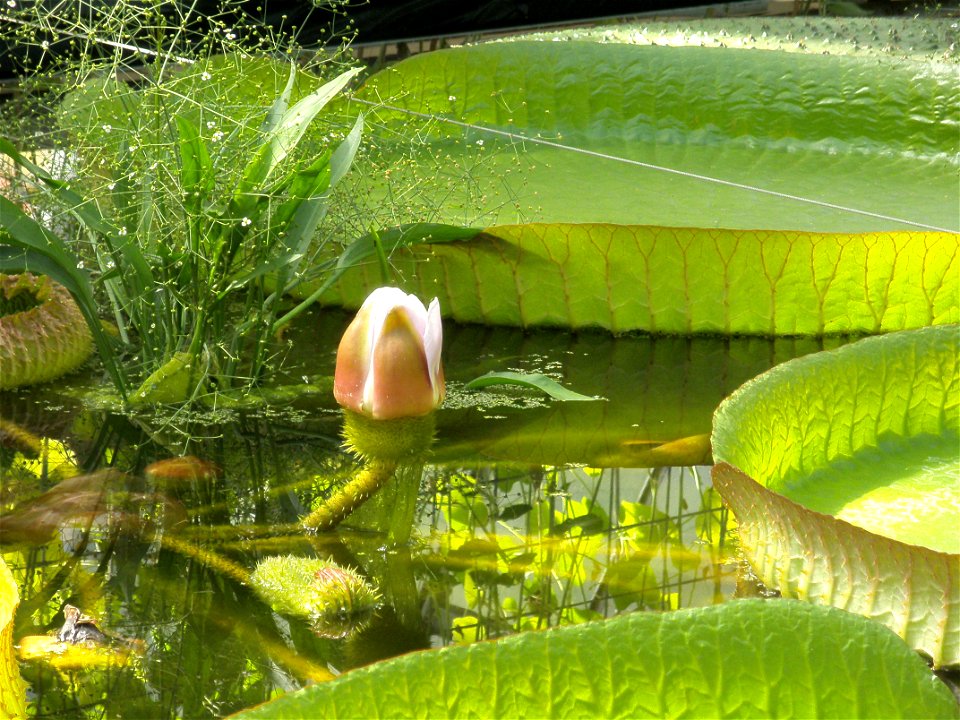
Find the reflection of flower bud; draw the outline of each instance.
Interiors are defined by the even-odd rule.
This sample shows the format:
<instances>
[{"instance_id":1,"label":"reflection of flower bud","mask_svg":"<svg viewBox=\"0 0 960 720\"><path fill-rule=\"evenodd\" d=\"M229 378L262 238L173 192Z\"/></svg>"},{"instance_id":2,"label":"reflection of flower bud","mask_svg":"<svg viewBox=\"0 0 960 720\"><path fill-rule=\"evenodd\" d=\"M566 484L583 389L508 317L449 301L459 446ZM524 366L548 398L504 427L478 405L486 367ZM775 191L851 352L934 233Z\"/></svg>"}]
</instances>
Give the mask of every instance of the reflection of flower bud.
<instances>
[{"instance_id":1,"label":"reflection of flower bud","mask_svg":"<svg viewBox=\"0 0 960 720\"><path fill-rule=\"evenodd\" d=\"M317 571L305 598L305 605L309 610L315 632L324 637L344 637L363 626L369 618L379 599L379 594L368 582L353 570L331 563Z\"/></svg>"},{"instance_id":2,"label":"reflection of flower bud","mask_svg":"<svg viewBox=\"0 0 960 720\"><path fill-rule=\"evenodd\" d=\"M357 572L326 560L293 556L272 556L261 560L249 579L251 585L275 610L309 619L315 631L325 637L344 637L367 621L377 606L380 596L376 588Z\"/></svg>"},{"instance_id":3,"label":"reflection of flower bud","mask_svg":"<svg viewBox=\"0 0 960 720\"><path fill-rule=\"evenodd\" d=\"M352 411L379 420L421 416L431 412L442 403L445 390L441 360L442 332L439 304L435 297L427 310L419 299L396 288L384 287L371 293L344 334L338 349L334 391L338 403Z\"/></svg>"},{"instance_id":4,"label":"reflection of flower bud","mask_svg":"<svg viewBox=\"0 0 960 720\"><path fill-rule=\"evenodd\" d=\"M379 595L369 583L353 570L331 563L316 571L306 599L306 604L312 615L320 616L368 611L376 605Z\"/></svg>"}]
</instances>

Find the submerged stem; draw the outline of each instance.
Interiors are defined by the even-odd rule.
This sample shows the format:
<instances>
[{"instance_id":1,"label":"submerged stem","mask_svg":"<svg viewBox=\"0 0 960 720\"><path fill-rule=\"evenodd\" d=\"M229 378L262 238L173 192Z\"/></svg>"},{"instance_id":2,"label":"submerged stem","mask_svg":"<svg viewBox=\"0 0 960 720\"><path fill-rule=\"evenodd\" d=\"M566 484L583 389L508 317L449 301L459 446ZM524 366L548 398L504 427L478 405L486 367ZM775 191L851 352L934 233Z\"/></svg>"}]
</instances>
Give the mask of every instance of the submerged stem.
<instances>
[{"instance_id":1,"label":"submerged stem","mask_svg":"<svg viewBox=\"0 0 960 720\"><path fill-rule=\"evenodd\" d=\"M168 549L184 556L193 558L205 565L245 585L250 585L250 572L245 568L225 557L189 542L164 534L161 538L162 545Z\"/></svg>"},{"instance_id":2,"label":"submerged stem","mask_svg":"<svg viewBox=\"0 0 960 720\"><path fill-rule=\"evenodd\" d=\"M365 502L388 481L395 475L396 463L377 461L370 461L365 469L359 472L356 477L338 491L322 505L307 516L302 522L303 526L314 531L330 530L334 528Z\"/></svg>"}]
</instances>

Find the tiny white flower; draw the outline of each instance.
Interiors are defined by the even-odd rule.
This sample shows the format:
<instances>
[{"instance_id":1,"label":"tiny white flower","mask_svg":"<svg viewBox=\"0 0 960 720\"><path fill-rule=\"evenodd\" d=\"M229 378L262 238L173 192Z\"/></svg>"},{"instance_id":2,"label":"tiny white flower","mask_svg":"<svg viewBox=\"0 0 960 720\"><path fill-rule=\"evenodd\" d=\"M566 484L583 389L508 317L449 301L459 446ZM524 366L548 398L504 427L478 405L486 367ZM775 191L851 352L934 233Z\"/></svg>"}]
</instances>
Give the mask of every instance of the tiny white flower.
<instances>
[{"instance_id":1,"label":"tiny white flower","mask_svg":"<svg viewBox=\"0 0 960 720\"><path fill-rule=\"evenodd\" d=\"M50 46L50 45L49 41L45 40L41 42L41 48L44 50L48 50Z\"/></svg>"},{"instance_id":2,"label":"tiny white flower","mask_svg":"<svg viewBox=\"0 0 960 720\"><path fill-rule=\"evenodd\" d=\"M127 235L127 230L126 226L122 226L118 231L118 235L122 237Z\"/></svg>"},{"instance_id":3,"label":"tiny white flower","mask_svg":"<svg viewBox=\"0 0 960 720\"><path fill-rule=\"evenodd\" d=\"M110 133L112 130L112 126L108 124L104 124L103 126L102 124L102 130L106 133Z\"/></svg>"},{"instance_id":4,"label":"tiny white flower","mask_svg":"<svg viewBox=\"0 0 960 720\"><path fill-rule=\"evenodd\" d=\"M244 217L241 221L241 226L243 227L247 227L252 224L252 222L248 217Z\"/></svg>"},{"instance_id":5,"label":"tiny white flower","mask_svg":"<svg viewBox=\"0 0 960 720\"><path fill-rule=\"evenodd\" d=\"M216 131L213 135L211 139L213 142L217 142L221 140L225 134L221 131Z\"/></svg>"},{"instance_id":6,"label":"tiny white flower","mask_svg":"<svg viewBox=\"0 0 960 720\"><path fill-rule=\"evenodd\" d=\"M214 121L208 121L206 124L207 129L214 129L216 126L216 122Z\"/></svg>"},{"instance_id":7,"label":"tiny white flower","mask_svg":"<svg viewBox=\"0 0 960 720\"><path fill-rule=\"evenodd\" d=\"M452 95L451 95L449 96L448 97L448 101L453 102L456 100L456 96Z\"/></svg>"},{"instance_id":8,"label":"tiny white flower","mask_svg":"<svg viewBox=\"0 0 960 720\"><path fill-rule=\"evenodd\" d=\"M7 0L7 3L6 3L9 8L16 8L17 4L15 0Z\"/></svg>"},{"instance_id":9,"label":"tiny white flower","mask_svg":"<svg viewBox=\"0 0 960 720\"><path fill-rule=\"evenodd\" d=\"M84 263L82 260L77 263L77 268L81 270L84 269Z\"/></svg>"},{"instance_id":10,"label":"tiny white flower","mask_svg":"<svg viewBox=\"0 0 960 720\"><path fill-rule=\"evenodd\" d=\"M108 189L108 190L112 191L115 189L116 185L115 183L111 183L107 185Z\"/></svg>"},{"instance_id":11,"label":"tiny white flower","mask_svg":"<svg viewBox=\"0 0 960 720\"><path fill-rule=\"evenodd\" d=\"M210 73L205 71L201 74L201 79L204 81L209 81L212 77Z\"/></svg>"},{"instance_id":12,"label":"tiny white flower","mask_svg":"<svg viewBox=\"0 0 960 720\"><path fill-rule=\"evenodd\" d=\"M476 141L476 145L481 146L485 145L484 144L484 140L480 139L479 139Z\"/></svg>"},{"instance_id":13,"label":"tiny white flower","mask_svg":"<svg viewBox=\"0 0 960 720\"><path fill-rule=\"evenodd\" d=\"M232 32L228 32L225 36L227 40L231 40L231 41L236 39L236 34Z\"/></svg>"}]
</instances>

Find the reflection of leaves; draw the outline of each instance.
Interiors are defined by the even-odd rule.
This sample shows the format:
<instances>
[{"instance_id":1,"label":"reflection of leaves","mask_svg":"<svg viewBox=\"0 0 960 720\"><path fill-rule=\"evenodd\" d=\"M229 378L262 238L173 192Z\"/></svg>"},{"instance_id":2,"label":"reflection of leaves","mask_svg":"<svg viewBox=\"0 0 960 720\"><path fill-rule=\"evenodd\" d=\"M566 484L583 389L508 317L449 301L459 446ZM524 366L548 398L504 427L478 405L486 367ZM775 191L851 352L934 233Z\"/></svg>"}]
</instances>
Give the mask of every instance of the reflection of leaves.
<instances>
[{"instance_id":1,"label":"reflection of leaves","mask_svg":"<svg viewBox=\"0 0 960 720\"><path fill-rule=\"evenodd\" d=\"M609 518L602 508L589 498L585 498L581 501L575 501L571 499L567 499L564 504L564 509L562 513L556 513L555 517L559 522L555 523L549 534L554 535L560 535L568 533L576 528L580 529L580 535L591 535L603 532L605 528L609 527Z\"/></svg>"},{"instance_id":2,"label":"reflection of leaves","mask_svg":"<svg viewBox=\"0 0 960 720\"><path fill-rule=\"evenodd\" d=\"M735 526L736 522L732 514L728 516L725 511L722 499L719 494L714 488L710 487L703 493L704 510L696 516L697 536L707 541L713 546L717 546L724 534L725 530Z\"/></svg>"},{"instance_id":3,"label":"reflection of leaves","mask_svg":"<svg viewBox=\"0 0 960 720\"><path fill-rule=\"evenodd\" d=\"M469 644L479 640L480 620L475 616L454 617L452 624L452 636L455 643L460 644Z\"/></svg>"},{"instance_id":4,"label":"reflection of leaves","mask_svg":"<svg viewBox=\"0 0 960 720\"><path fill-rule=\"evenodd\" d=\"M169 524L185 519L185 510L179 502L163 495L151 495L139 493L124 494L126 478L118 472L107 470L63 480L45 493L0 514L0 540L6 543L42 543L48 540L55 529L72 524L86 525L108 512L113 521L122 522L128 531L156 523ZM141 516L143 509L155 505L150 515Z\"/></svg>"},{"instance_id":5,"label":"reflection of leaves","mask_svg":"<svg viewBox=\"0 0 960 720\"><path fill-rule=\"evenodd\" d=\"M515 519L527 513L532 509L532 505L529 503L516 503L518 504L511 505L499 511L497 515L497 520L507 521Z\"/></svg>"},{"instance_id":6,"label":"reflection of leaves","mask_svg":"<svg viewBox=\"0 0 960 720\"><path fill-rule=\"evenodd\" d=\"M660 585L649 565L649 558L638 556L615 562L608 566L603 579L609 595L613 602L620 613L634 603L644 607L657 607L661 599Z\"/></svg>"},{"instance_id":7,"label":"reflection of leaves","mask_svg":"<svg viewBox=\"0 0 960 720\"><path fill-rule=\"evenodd\" d=\"M14 652L13 641L13 618L19 598L17 585L2 556L0 556L0 715L7 717L24 717L25 686L20 676Z\"/></svg>"},{"instance_id":8,"label":"reflection of leaves","mask_svg":"<svg viewBox=\"0 0 960 720\"><path fill-rule=\"evenodd\" d=\"M521 568L531 564L537 559L537 554L533 552L527 552L515 556L511 558L511 565Z\"/></svg>"},{"instance_id":9,"label":"reflection of leaves","mask_svg":"<svg viewBox=\"0 0 960 720\"><path fill-rule=\"evenodd\" d=\"M676 522L670 516L655 508L645 504L626 501L621 501L620 507L621 519L621 529L630 530L629 541L633 543L647 543L658 544L667 540L680 541L680 529Z\"/></svg>"},{"instance_id":10,"label":"reflection of leaves","mask_svg":"<svg viewBox=\"0 0 960 720\"><path fill-rule=\"evenodd\" d=\"M457 489L453 489L449 493L443 505L443 512L452 530L456 531L463 530L470 530L485 525L489 515L487 507L483 500L474 496L469 496Z\"/></svg>"},{"instance_id":11,"label":"reflection of leaves","mask_svg":"<svg viewBox=\"0 0 960 720\"><path fill-rule=\"evenodd\" d=\"M550 532L550 535L556 536L565 534L573 528L580 528L583 535L595 534L603 531L605 527L604 519L592 513L565 519L553 527Z\"/></svg>"},{"instance_id":12,"label":"reflection of leaves","mask_svg":"<svg viewBox=\"0 0 960 720\"><path fill-rule=\"evenodd\" d=\"M62 643L52 636L40 636L34 635L22 637L19 641L19 657L25 661L42 662L61 670L92 670L125 665L131 660L133 648L121 645L102 646Z\"/></svg>"},{"instance_id":13,"label":"reflection of leaves","mask_svg":"<svg viewBox=\"0 0 960 720\"><path fill-rule=\"evenodd\" d=\"M489 556L495 557L498 553L500 549L498 544L491 541L479 539L473 539L465 542L457 548L449 552L449 557L454 558L465 558L474 559L478 557Z\"/></svg>"},{"instance_id":14,"label":"reflection of leaves","mask_svg":"<svg viewBox=\"0 0 960 720\"><path fill-rule=\"evenodd\" d=\"M603 619L603 614L588 608L574 607L565 607L560 614L561 624L574 625Z\"/></svg>"}]
</instances>

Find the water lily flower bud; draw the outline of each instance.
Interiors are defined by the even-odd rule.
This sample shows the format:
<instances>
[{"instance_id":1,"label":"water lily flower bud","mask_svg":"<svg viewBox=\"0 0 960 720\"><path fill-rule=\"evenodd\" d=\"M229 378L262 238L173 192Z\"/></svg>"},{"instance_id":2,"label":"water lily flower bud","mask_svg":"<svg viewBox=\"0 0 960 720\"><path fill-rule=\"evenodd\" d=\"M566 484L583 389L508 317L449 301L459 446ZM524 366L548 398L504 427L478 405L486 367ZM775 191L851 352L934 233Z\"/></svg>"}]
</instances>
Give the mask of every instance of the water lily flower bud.
<instances>
[{"instance_id":1,"label":"water lily flower bud","mask_svg":"<svg viewBox=\"0 0 960 720\"><path fill-rule=\"evenodd\" d=\"M421 416L429 413L441 404L445 391L441 360L442 330L439 303L435 297L427 310L418 298L392 286L373 290L342 337L338 350L333 394L340 405L359 414L379 420L385 420Z\"/></svg>"}]
</instances>

